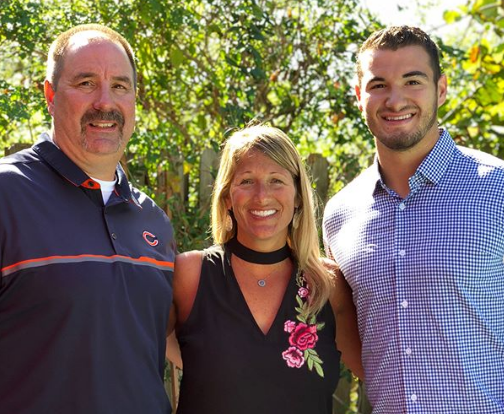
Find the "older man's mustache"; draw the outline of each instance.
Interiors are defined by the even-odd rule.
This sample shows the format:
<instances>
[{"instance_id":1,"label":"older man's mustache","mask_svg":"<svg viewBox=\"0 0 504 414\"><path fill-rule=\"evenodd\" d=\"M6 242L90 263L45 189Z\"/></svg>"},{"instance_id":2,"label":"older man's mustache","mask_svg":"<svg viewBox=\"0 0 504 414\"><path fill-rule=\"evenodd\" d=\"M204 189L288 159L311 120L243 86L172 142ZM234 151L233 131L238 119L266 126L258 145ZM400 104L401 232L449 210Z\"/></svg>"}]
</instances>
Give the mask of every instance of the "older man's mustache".
<instances>
[{"instance_id":1,"label":"older man's mustache","mask_svg":"<svg viewBox=\"0 0 504 414\"><path fill-rule=\"evenodd\" d=\"M92 110L94 111L89 111L84 114L81 119L81 127L84 129L86 125L95 121L113 121L117 123L121 129L124 125L125 121L123 116L120 112L115 110L107 112L98 111Z\"/></svg>"}]
</instances>

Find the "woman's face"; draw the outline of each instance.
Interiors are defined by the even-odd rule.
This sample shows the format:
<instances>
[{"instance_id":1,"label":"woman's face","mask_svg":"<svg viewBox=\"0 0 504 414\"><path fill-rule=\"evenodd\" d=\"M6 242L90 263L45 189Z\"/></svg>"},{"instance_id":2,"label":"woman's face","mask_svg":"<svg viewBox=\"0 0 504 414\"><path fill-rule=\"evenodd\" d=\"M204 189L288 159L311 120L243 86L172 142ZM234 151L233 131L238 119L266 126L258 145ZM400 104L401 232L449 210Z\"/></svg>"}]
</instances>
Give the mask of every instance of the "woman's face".
<instances>
[{"instance_id":1,"label":"woman's face","mask_svg":"<svg viewBox=\"0 0 504 414\"><path fill-rule=\"evenodd\" d=\"M261 152L253 149L244 155L238 164L235 174L231 182L230 192L226 202L228 209L232 209L237 223L238 241L250 248L260 251L272 251L283 247L286 243L288 232L288 227L292 219L296 205L296 190L294 181L290 173Z\"/></svg>"}]
</instances>

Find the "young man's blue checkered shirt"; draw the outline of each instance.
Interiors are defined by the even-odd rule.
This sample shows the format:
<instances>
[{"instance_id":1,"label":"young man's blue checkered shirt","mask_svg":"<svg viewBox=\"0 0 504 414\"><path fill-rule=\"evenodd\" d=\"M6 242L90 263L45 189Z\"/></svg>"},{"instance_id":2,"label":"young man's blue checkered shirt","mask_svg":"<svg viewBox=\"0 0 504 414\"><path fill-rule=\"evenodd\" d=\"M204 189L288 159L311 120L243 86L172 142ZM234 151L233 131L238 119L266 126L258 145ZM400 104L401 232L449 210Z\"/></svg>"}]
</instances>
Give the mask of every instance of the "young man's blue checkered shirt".
<instances>
[{"instance_id":1,"label":"young man's blue checkered shirt","mask_svg":"<svg viewBox=\"0 0 504 414\"><path fill-rule=\"evenodd\" d=\"M323 226L326 251L339 265L353 290L362 342L367 392L376 414L417 413L504 413L504 162L487 154L456 146L447 131L441 129L439 141L410 179L410 194L403 200L384 185L381 178L377 161L331 200L326 207Z\"/></svg>"}]
</instances>

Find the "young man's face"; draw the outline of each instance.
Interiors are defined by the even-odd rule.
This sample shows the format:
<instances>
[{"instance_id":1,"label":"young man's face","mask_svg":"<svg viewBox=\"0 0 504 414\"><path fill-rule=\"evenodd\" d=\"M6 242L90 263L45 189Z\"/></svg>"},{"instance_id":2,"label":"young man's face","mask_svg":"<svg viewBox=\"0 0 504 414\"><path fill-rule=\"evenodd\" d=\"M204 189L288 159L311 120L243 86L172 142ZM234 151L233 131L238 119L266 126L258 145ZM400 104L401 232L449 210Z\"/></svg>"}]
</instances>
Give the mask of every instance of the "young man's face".
<instances>
[{"instance_id":1,"label":"young man's face","mask_svg":"<svg viewBox=\"0 0 504 414\"><path fill-rule=\"evenodd\" d=\"M436 84L428 53L420 46L407 46L394 50L366 50L361 57L362 78L356 89L359 106L370 130L375 137L378 148L383 147L395 151L405 151L411 149L425 138L435 143L438 137L437 114L438 107L444 103L446 96L446 79L443 74Z\"/></svg>"}]
</instances>

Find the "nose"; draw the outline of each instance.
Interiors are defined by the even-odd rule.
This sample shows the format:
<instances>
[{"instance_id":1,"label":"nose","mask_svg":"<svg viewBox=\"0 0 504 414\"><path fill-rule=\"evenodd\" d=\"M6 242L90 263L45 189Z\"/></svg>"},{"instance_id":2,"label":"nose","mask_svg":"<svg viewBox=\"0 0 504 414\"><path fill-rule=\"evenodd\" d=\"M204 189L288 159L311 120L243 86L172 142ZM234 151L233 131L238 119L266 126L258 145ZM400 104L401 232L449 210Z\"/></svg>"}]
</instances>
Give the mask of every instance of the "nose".
<instances>
[{"instance_id":1,"label":"nose","mask_svg":"<svg viewBox=\"0 0 504 414\"><path fill-rule=\"evenodd\" d=\"M255 192L254 197L255 197L257 201L262 202L268 198L269 196L269 188L267 184L266 183L258 182L255 186Z\"/></svg>"},{"instance_id":2,"label":"nose","mask_svg":"<svg viewBox=\"0 0 504 414\"><path fill-rule=\"evenodd\" d=\"M388 95L385 102L386 107L394 111L398 112L404 108L407 104L407 100L405 95L401 89L397 88L391 87Z\"/></svg>"},{"instance_id":3,"label":"nose","mask_svg":"<svg viewBox=\"0 0 504 414\"><path fill-rule=\"evenodd\" d=\"M96 93L95 99L93 105L94 109L104 112L108 111L113 105L113 98L110 90L107 86L102 86L96 90L95 95Z\"/></svg>"}]
</instances>

